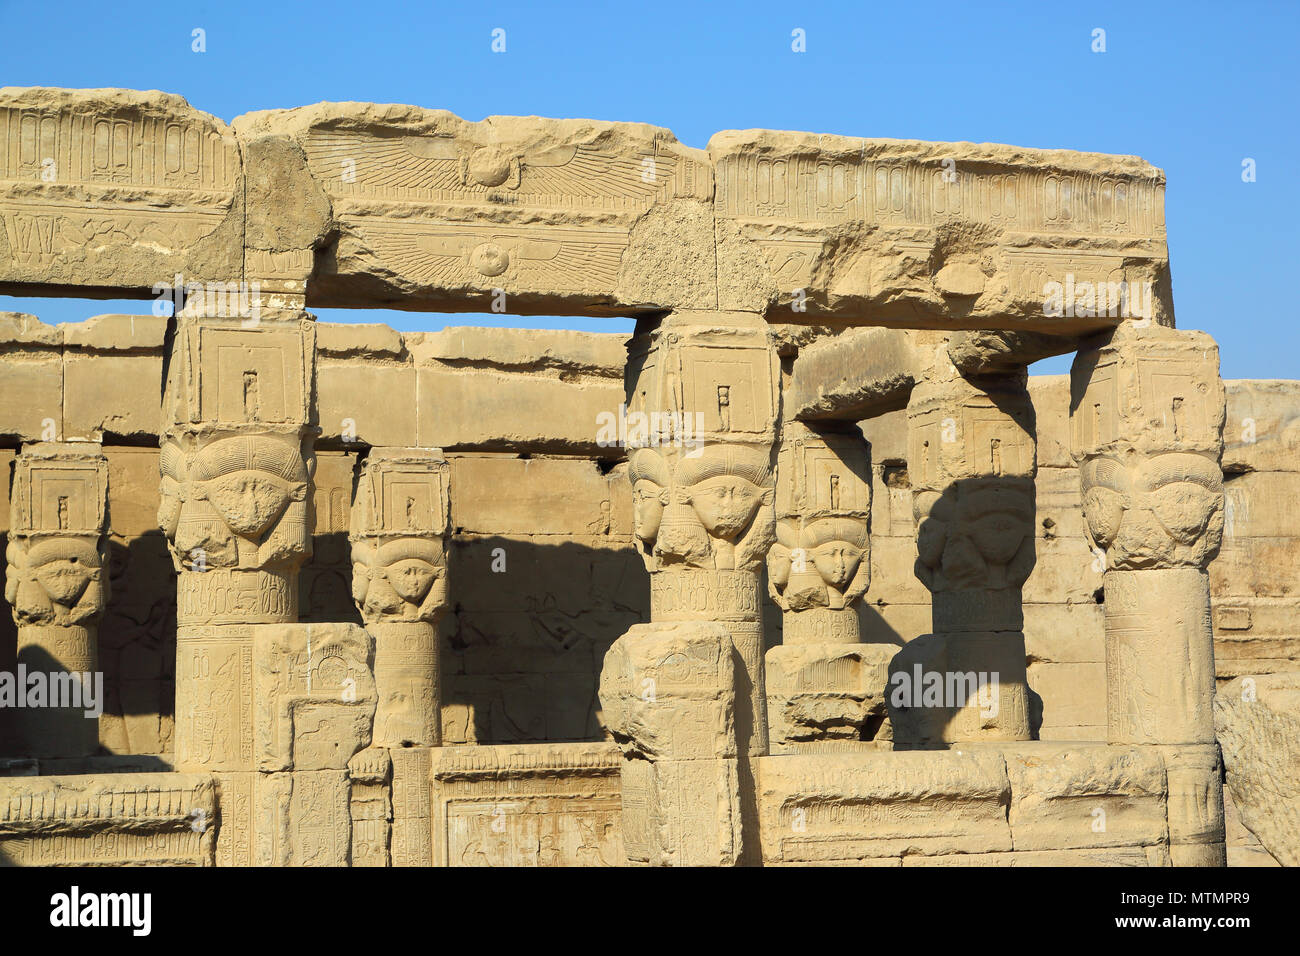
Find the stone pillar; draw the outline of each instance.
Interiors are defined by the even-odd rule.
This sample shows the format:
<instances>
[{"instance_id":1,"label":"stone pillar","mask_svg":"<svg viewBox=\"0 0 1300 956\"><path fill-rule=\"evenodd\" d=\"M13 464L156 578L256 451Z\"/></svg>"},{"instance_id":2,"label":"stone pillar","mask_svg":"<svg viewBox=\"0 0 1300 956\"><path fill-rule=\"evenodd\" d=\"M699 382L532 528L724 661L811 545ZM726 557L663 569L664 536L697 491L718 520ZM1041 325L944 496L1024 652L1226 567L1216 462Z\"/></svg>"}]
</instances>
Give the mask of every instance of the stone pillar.
<instances>
[{"instance_id":1,"label":"stone pillar","mask_svg":"<svg viewBox=\"0 0 1300 956\"><path fill-rule=\"evenodd\" d=\"M783 643L766 652L766 677L770 753L833 749L859 742L869 717L882 715L887 663L894 649L862 644L857 604L870 583L869 532L870 492L870 450L857 428L812 427L796 421L783 424L776 476L776 540L767 557L769 595L783 611Z\"/></svg>"},{"instance_id":2,"label":"stone pillar","mask_svg":"<svg viewBox=\"0 0 1300 956\"><path fill-rule=\"evenodd\" d=\"M251 862L257 761L254 749L254 625L297 623L297 574L311 547L308 492L313 464L312 390L314 379L314 326L301 310L263 309L256 319L204 315L201 296L198 308L181 312L174 321L164 396L160 451L162 480L159 518L178 570L175 753L175 769L218 773L222 822L217 851L218 865Z\"/></svg>"},{"instance_id":3,"label":"stone pillar","mask_svg":"<svg viewBox=\"0 0 1300 956\"><path fill-rule=\"evenodd\" d=\"M1221 465L1225 391L1218 373L1218 346L1204 333L1126 323L1091 348L1079 351L1072 370L1071 425L1074 458L1079 464L1087 533L1104 566L1107 686L1107 740L1113 744L1160 744L1169 766L1171 853L1175 865L1224 865L1225 859L1221 784L1212 710L1215 676L1207 565L1218 552L1225 520Z\"/></svg>"},{"instance_id":4,"label":"stone pillar","mask_svg":"<svg viewBox=\"0 0 1300 956\"><path fill-rule=\"evenodd\" d=\"M350 536L354 571L353 596L376 643L374 670L378 699L372 748L354 757L353 770L356 778L392 784L392 865L432 865L429 788L430 748L441 745L441 709L438 625L448 607L446 539L449 523L449 466L438 450L375 448L369 452L360 476L353 506Z\"/></svg>"},{"instance_id":5,"label":"stone pillar","mask_svg":"<svg viewBox=\"0 0 1300 956\"><path fill-rule=\"evenodd\" d=\"M625 753L621 773L623 838L629 862L669 866L733 866L758 849L748 845L742 810L743 750L737 738L737 708L744 705L744 664L724 623L694 621L636 625L610 647L602 669L599 694L605 723Z\"/></svg>"},{"instance_id":6,"label":"stone pillar","mask_svg":"<svg viewBox=\"0 0 1300 956\"><path fill-rule=\"evenodd\" d=\"M1035 562L1035 427L1025 371L962 377L942 353L914 389L908 405L909 461L918 549L915 573L932 593L933 633L916 638L899 653L891 667L889 702L896 746L933 746L969 740L1026 740L1031 738L1021 589Z\"/></svg>"},{"instance_id":7,"label":"stone pillar","mask_svg":"<svg viewBox=\"0 0 1300 956\"><path fill-rule=\"evenodd\" d=\"M767 753L760 573L763 560L774 539L774 439L779 410L779 373L777 356L764 318L750 313L680 312L638 332L629 348L627 438L634 503L634 536L651 576L651 618L653 622L712 621L724 624L743 661L742 698L736 714L737 732L743 751L750 756Z\"/></svg>"},{"instance_id":8,"label":"stone pillar","mask_svg":"<svg viewBox=\"0 0 1300 956\"><path fill-rule=\"evenodd\" d=\"M72 757L94 754L99 747L98 712L103 710L103 679L98 664L97 627L108 597L107 520L108 467L99 443L35 443L25 445L15 460L7 554L6 592L17 626L17 668L12 705L19 752L28 757Z\"/></svg>"}]
</instances>

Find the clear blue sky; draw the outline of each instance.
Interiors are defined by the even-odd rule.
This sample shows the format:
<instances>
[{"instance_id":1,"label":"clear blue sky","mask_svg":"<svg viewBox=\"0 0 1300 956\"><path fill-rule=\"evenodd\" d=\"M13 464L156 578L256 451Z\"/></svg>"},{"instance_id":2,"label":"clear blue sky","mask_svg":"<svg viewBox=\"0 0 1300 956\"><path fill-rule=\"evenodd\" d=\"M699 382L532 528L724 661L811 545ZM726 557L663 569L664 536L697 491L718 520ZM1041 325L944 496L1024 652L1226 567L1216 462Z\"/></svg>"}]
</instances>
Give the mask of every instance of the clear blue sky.
<instances>
[{"instance_id":1,"label":"clear blue sky","mask_svg":"<svg viewBox=\"0 0 1300 956\"><path fill-rule=\"evenodd\" d=\"M82 3L0 2L0 84L163 89L228 121L242 112L332 100L399 102L450 110L473 121L495 113L642 121L671 128L686 144L702 147L717 129L764 127L874 137L984 141L1141 155L1168 175L1167 216L1177 324L1210 332L1220 341L1226 378L1300 378L1297 300L1285 292L1296 274L1300 220L1300 81L1300 3L962 3L955 0L900 3L695 2L546 4L335 2ZM322 311L329 320L384 321L404 329L435 329L447 324L545 325L536 318ZM30 311L57 322L141 305L0 298L0 308ZM551 326L624 332L629 321L554 319ZM791 30L806 31L807 53L791 52ZM191 52L193 28L206 30L206 53ZM491 52L491 31L506 30L506 53ZM1242 159L1256 160L1257 181L1242 182ZM1092 53L1093 29L1106 30L1106 53ZM1058 358L1033 370L1063 371L1069 362Z\"/></svg>"}]
</instances>

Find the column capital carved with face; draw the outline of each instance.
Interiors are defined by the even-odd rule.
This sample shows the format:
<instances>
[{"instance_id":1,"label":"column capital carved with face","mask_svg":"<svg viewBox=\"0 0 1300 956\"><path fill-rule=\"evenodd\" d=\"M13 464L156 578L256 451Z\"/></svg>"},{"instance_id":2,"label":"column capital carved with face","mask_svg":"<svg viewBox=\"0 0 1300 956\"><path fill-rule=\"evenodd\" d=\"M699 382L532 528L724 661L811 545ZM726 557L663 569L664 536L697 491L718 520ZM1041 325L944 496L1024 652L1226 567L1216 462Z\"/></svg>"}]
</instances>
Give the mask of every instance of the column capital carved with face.
<instances>
[{"instance_id":1,"label":"column capital carved with face","mask_svg":"<svg viewBox=\"0 0 1300 956\"><path fill-rule=\"evenodd\" d=\"M665 317L656 328L638 333L631 342L628 371L628 414L642 416L651 426L629 450L629 475L633 488L636 542L650 571L685 569L757 571L773 539L774 468L772 449L779 407L777 355L762 317L741 313L684 312Z\"/></svg>"},{"instance_id":2,"label":"column capital carved with face","mask_svg":"<svg viewBox=\"0 0 1300 956\"><path fill-rule=\"evenodd\" d=\"M784 423L776 479L776 542L767 554L769 595L786 612L819 609L840 610L849 608L865 593L870 582L868 539L871 488L869 448L860 433L813 428L798 422Z\"/></svg>"},{"instance_id":3,"label":"column capital carved with face","mask_svg":"<svg viewBox=\"0 0 1300 956\"><path fill-rule=\"evenodd\" d=\"M32 443L24 446L15 460L7 550L6 596L18 625L93 625L102 613L108 598L107 545L107 462L98 443Z\"/></svg>"},{"instance_id":4,"label":"column capital carved with face","mask_svg":"<svg viewBox=\"0 0 1300 956\"><path fill-rule=\"evenodd\" d=\"M917 529L918 558L914 572L936 597L936 626L945 630L950 623L960 630L1019 630L1019 591L1035 564L1034 534L1036 454L1034 412L1027 393L1025 371L967 378L937 363L932 376L916 386L909 402L909 470L913 486L913 513ZM991 591L1007 594L1002 614L988 600ZM985 607L992 615L983 621L969 617L977 604Z\"/></svg>"},{"instance_id":5,"label":"column capital carved with face","mask_svg":"<svg viewBox=\"0 0 1300 956\"><path fill-rule=\"evenodd\" d=\"M449 465L438 450L378 448L370 451L359 478L353 508L350 534L353 562L353 596L367 624L406 622L436 623L448 606L445 536L449 526Z\"/></svg>"},{"instance_id":6,"label":"column capital carved with face","mask_svg":"<svg viewBox=\"0 0 1300 956\"><path fill-rule=\"evenodd\" d=\"M201 573L209 571L293 573L311 553L309 489L315 465L311 424L315 326L308 318L248 325L246 320L182 314L176 320L164 397L160 451L161 495L158 522L168 537L177 570ZM196 579L201 591L208 586Z\"/></svg>"},{"instance_id":7,"label":"column capital carved with face","mask_svg":"<svg viewBox=\"0 0 1300 956\"><path fill-rule=\"evenodd\" d=\"M1221 464L1225 393L1218 369L1218 348L1206 334L1154 326L1139 328L1124 325L1093 348L1080 351L1072 371L1071 420L1072 453L1079 466L1086 527L1093 546L1105 552L1107 569L1205 568L1218 552L1224 527L1224 498Z\"/></svg>"}]
</instances>

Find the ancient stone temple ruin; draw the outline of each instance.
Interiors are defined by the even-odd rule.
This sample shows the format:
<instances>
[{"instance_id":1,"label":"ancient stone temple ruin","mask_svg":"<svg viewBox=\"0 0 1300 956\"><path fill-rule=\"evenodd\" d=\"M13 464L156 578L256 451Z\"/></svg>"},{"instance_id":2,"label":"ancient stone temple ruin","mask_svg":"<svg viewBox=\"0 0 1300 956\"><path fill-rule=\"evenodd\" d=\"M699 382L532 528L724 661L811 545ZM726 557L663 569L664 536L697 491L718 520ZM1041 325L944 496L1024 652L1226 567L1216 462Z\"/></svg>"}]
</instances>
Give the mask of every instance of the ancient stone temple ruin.
<instances>
[{"instance_id":1,"label":"ancient stone temple ruin","mask_svg":"<svg viewBox=\"0 0 1300 956\"><path fill-rule=\"evenodd\" d=\"M139 313L48 325L32 314L0 313L0 440L7 504L5 592L15 626L0 633L0 863L399 866L533 865L1022 864L1199 866L1300 861L1300 806L1293 766L1300 662L1296 495L1300 494L1300 382L1222 382L1213 339L1175 326L1161 171L1132 156L747 130L717 133L703 151L645 124L496 117L473 123L436 109L348 103L251 113L228 124L158 91L0 89L0 293L142 300ZM317 320L313 308L635 318L635 334L450 327L427 334ZM1029 363L1074 352L1070 376L1029 377Z\"/></svg>"}]
</instances>

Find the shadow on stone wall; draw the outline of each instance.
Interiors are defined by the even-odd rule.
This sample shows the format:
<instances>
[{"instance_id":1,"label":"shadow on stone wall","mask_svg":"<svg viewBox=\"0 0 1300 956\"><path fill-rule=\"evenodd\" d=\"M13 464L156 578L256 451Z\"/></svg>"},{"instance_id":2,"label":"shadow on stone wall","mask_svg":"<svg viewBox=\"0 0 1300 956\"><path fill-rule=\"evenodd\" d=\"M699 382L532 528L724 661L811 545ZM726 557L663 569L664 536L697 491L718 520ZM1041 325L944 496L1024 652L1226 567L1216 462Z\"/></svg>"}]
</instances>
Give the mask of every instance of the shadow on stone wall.
<instances>
[{"instance_id":1,"label":"shadow on stone wall","mask_svg":"<svg viewBox=\"0 0 1300 956\"><path fill-rule=\"evenodd\" d=\"M1024 739L1014 728L1027 728L1035 739L1042 721L1042 702L1027 683L1022 588L1036 562L1036 488L1032 477L983 477L955 480L935 500L925 503L918 528L916 574L932 593L932 632L909 641L891 661L888 700L896 749L945 749L954 741L980 739ZM895 706L895 689L906 684L911 704ZM931 696L932 675L937 675L941 690ZM978 694L970 698L971 677Z\"/></svg>"}]
</instances>

